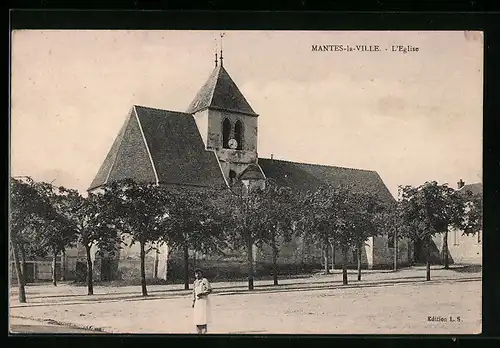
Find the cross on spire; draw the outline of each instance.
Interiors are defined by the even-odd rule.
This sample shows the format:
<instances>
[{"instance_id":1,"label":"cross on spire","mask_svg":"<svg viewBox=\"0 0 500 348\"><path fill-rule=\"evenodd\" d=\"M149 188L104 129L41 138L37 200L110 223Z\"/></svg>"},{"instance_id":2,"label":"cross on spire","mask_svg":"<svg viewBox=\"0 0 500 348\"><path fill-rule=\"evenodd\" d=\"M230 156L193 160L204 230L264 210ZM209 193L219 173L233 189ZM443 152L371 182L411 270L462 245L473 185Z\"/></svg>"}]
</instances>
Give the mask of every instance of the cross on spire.
<instances>
[{"instance_id":1,"label":"cross on spire","mask_svg":"<svg viewBox=\"0 0 500 348\"><path fill-rule=\"evenodd\" d=\"M218 58L217 54L218 56L217 47L217 41L215 38L215 67L219 66L218 65Z\"/></svg>"},{"instance_id":2,"label":"cross on spire","mask_svg":"<svg viewBox=\"0 0 500 348\"><path fill-rule=\"evenodd\" d=\"M220 43L221 47L220 54L220 64L222 68L223 66L223 40L222 40L225 34L226 33L220 33Z\"/></svg>"}]
</instances>

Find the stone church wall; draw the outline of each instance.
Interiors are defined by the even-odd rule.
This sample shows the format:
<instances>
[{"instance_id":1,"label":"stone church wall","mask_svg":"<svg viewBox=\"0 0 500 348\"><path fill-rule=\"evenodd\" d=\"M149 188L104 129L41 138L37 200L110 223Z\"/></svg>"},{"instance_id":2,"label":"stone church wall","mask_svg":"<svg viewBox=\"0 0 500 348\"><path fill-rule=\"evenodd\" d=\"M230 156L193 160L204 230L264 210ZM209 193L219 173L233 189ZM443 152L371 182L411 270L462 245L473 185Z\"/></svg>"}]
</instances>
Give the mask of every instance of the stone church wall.
<instances>
[{"instance_id":1,"label":"stone church wall","mask_svg":"<svg viewBox=\"0 0 500 348\"><path fill-rule=\"evenodd\" d=\"M324 267L324 260L322 246L313 241L300 238L293 238L290 242L286 243L279 241L281 246L277 261L279 276L313 273L321 271ZM189 251L190 278L195 267L201 267L207 276L214 280L243 279L247 277L247 260L246 251L243 247L241 250L225 250L223 255L204 255L198 252ZM139 243L129 246L123 246L119 253L111 257L96 257L94 263L94 274L95 280L135 280L140 279L140 252ZM184 278L184 267L183 254L181 250L166 250L165 247L159 247L158 256L156 250L151 250L145 255L146 279L155 279L155 263L157 267L156 277L160 279L166 279L170 282L181 282ZM362 269L393 268L393 249L388 247L387 236L382 236L369 239L362 251ZM269 277L273 275L272 254L272 248L266 244L255 248L254 257L254 273L256 277ZM330 268L333 257L336 269L342 268L343 256L341 250L330 248L328 259ZM400 266L406 266L408 262L408 243L400 240L398 258ZM357 256L355 250L350 250L347 255L349 268L357 268Z\"/></svg>"},{"instance_id":2,"label":"stone church wall","mask_svg":"<svg viewBox=\"0 0 500 348\"><path fill-rule=\"evenodd\" d=\"M394 264L394 247L389 247L388 236L386 235L379 236L373 237L373 248L374 252L373 257L373 269L392 269ZM402 267L408 266L411 258L411 254L409 254L408 245L408 239L402 239L398 241L398 265Z\"/></svg>"}]
</instances>

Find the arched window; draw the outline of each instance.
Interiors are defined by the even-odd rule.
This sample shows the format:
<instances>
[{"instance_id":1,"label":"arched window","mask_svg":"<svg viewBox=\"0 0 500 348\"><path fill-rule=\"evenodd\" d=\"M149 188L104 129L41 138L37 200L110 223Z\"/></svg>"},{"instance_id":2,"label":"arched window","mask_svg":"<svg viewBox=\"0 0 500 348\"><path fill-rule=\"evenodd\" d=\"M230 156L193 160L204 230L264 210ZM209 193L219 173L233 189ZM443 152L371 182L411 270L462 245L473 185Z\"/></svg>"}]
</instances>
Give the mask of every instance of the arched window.
<instances>
[{"instance_id":1,"label":"arched window","mask_svg":"<svg viewBox=\"0 0 500 348\"><path fill-rule=\"evenodd\" d=\"M227 119L226 118L223 122L223 148L229 148L229 146L228 144L230 135L231 125L230 121Z\"/></svg>"},{"instance_id":2,"label":"arched window","mask_svg":"<svg viewBox=\"0 0 500 348\"><path fill-rule=\"evenodd\" d=\"M242 145L243 139L243 125L241 121L239 120L238 120L235 125L235 139L237 142L237 149L240 150L243 148L243 143Z\"/></svg>"}]
</instances>

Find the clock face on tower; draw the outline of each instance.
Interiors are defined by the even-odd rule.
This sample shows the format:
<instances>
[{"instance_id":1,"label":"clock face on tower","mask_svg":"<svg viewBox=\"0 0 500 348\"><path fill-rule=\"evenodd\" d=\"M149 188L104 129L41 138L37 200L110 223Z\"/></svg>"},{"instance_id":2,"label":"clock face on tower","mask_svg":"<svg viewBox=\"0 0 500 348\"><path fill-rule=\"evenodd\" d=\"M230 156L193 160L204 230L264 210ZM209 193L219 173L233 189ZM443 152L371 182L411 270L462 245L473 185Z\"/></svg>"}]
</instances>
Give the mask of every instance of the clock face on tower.
<instances>
[{"instance_id":1,"label":"clock face on tower","mask_svg":"<svg viewBox=\"0 0 500 348\"><path fill-rule=\"evenodd\" d=\"M229 147L232 149L236 149L238 145L237 141L233 138L234 139L230 139L228 142Z\"/></svg>"}]
</instances>

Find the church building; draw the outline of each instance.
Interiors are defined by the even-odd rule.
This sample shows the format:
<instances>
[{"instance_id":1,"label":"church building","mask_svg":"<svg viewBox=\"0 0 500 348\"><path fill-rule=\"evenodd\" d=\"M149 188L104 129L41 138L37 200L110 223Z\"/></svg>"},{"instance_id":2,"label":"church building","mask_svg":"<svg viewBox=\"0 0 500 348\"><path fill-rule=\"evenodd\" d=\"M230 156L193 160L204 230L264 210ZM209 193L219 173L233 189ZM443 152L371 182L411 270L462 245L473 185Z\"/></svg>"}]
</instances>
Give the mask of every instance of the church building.
<instances>
[{"instance_id":1,"label":"church building","mask_svg":"<svg viewBox=\"0 0 500 348\"><path fill-rule=\"evenodd\" d=\"M184 112L157 109L150 107L133 105L123 125L88 190L93 191L113 181L129 178L142 182L190 187L229 187L238 180L260 184L267 178L273 178L280 184L301 190L313 189L325 183L337 185L349 184L354 189L375 194L383 200L389 202L395 200L376 171L312 164L300 163L269 158L259 158L258 153L258 117L272 117L272 115L259 115L250 105L224 66L221 52L220 61L216 61L214 70ZM299 241L294 241L282 247L279 262L290 269L306 265L321 267L322 257L321 248ZM394 248L389 244L387 236L370 238L363 253L363 265L368 268L391 267L393 260ZM192 254L192 262L206 268L218 269L217 274L223 275L225 269L229 275L239 273L237 267L244 274L244 255L229 255L225 258L213 258ZM154 264L159 265L159 277L165 277L175 271L175 265L180 264L174 253L168 253L168 247L156 254L147 256L147 277L153 277ZM138 251L134 245L121 250L117 266L120 277L139 272ZM270 253L256 248L254 253L257 269L271 262ZM406 242L401 242L398 247L400 264L404 265L411 256ZM341 263L341 255L332 250L335 264ZM354 265L356 261L355 255L350 255L350 260Z\"/></svg>"}]
</instances>

